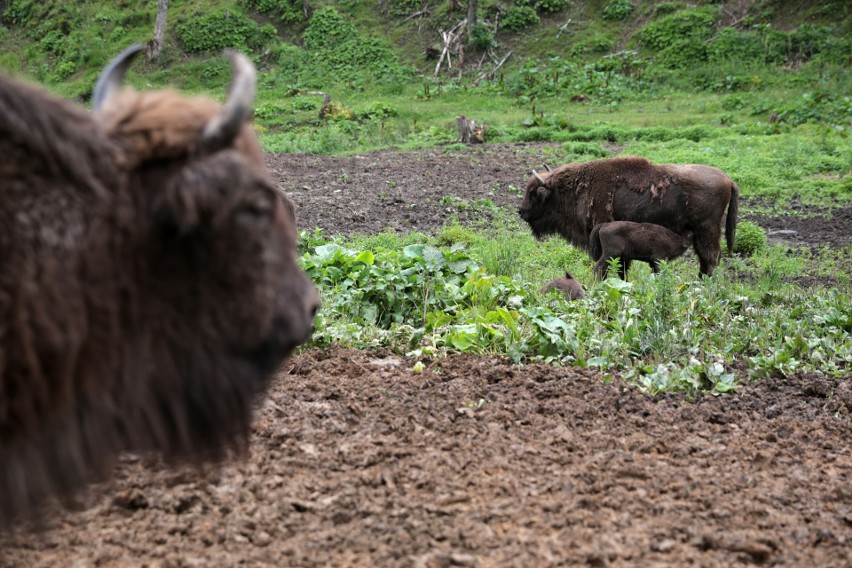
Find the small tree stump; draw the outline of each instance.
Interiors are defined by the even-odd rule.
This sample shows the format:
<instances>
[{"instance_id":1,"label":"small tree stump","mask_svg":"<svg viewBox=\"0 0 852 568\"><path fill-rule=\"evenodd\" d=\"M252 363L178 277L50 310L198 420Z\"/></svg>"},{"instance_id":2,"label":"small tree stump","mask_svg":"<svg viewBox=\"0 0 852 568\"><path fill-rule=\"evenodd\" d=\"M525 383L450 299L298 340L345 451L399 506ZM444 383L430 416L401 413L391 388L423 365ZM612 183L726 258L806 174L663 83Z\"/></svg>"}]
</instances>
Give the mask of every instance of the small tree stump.
<instances>
[{"instance_id":1,"label":"small tree stump","mask_svg":"<svg viewBox=\"0 0 852 568\"><path fill-rule=\"evenodd\" d=\"M328 117L332 114L331 103L332 96L327 93L323 95L323 100L321 108L319 114L319 119L324 119Z\"/></svg>"},{"instance_id":2,"label":"small tree stump","mask_svg":"<svg viewBox=\"0 0 852 568\"><path fill-rule=\"evenodd\" d=\"M456 123L459 134L459 141L466 144L477 143L486 143L486 133L488 128L487 124L479 124L474 120L468 120L464 115L456 116Z\"/></svg>"}]
</instances>

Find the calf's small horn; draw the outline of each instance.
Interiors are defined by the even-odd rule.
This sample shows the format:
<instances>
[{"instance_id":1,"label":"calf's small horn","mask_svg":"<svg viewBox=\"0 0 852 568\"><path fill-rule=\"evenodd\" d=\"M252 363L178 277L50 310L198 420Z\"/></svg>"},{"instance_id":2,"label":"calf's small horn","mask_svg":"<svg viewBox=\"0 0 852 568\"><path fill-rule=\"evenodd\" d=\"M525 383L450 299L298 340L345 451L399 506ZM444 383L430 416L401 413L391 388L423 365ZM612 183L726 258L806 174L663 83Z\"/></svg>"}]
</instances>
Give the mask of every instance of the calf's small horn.
<instances>
[{"instance_id":1,"label":"calf's small horn","mask_svg":"<svg viewBox=\"0 0 852 568\"><path fill-rule=\"evenodd\" d=\"M93 113L98 114L103 107L105 102L119 89L123 81L125 75L130 65L137 55L144 49L140 44L134 44L123 51L117 56L104 68L99 77L94 90L92 98L92 109Z\"/></svg>"},{"instance_id":2,"label":"calf's small horn","mask_svg":"<svg viewBox=\"0 0 852 568\"><path fill-rule=\"evenodd\" d=\"M249 118L252 108L256 87L256 72L252 63L244 54L231 50L227 50L226 54L232 62L233 74L228 97L219 114L211 119L204 128L201 137L201 148L208 152L214 152L229 145L238 134L243 125Z\"/></svg>"},{"instance_id":3,"label":"calf's small horn","mask_svg":"<svg viewBox=\"0 0 852 568\"><path fill-rule=\"evenodd\" d=\"M534 170L532 170L532 174L540 184L545 185L546 185L546 183L544 179Z\"/></svg>"}]
</instances>

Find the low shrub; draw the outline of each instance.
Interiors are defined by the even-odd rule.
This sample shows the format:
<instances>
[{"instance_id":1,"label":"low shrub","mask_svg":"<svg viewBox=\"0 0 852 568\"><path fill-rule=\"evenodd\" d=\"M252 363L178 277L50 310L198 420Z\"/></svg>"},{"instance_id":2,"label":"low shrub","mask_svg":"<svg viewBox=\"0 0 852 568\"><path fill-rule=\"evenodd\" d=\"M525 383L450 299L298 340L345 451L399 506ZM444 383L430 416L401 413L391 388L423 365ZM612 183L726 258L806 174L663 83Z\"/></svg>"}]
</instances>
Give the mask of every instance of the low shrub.
<instances>
[{"instance_id":1,"label":"low shrub","mask_svg":"<svg viewBox=\"0 0 852 568\"><path fill-rule=\"evenodd\" d=\"M531 26L539 23L539 17L534 8L526 6L513 6L507 10L503 18L500 23L501 28L506 30L515 32L520 31Z\"/></svg>"},{"instance_id":2,"label":"low shrub","mask_svg":"<svg viewBox=\"0 0 852 568\"><path fill-rule=\"evenodd\" d=\"M734 246L734 252L744 256L751 256L765 250L767 245L767 237L765 231L758 225L749 221L742 221L738 223L737 228Z\"/></svg>"},{"instance_id":3,"label":"low shrub","mask_svg":"<svg viewBox=\"0 0 852 568\"><path fill-rule=\"evenodd\" d=\"M603 18L609 20L618 20L618 21L626 19L632 12L634 8L630 0L612 0L603 8Z\"/></svg>"}]
</instances>

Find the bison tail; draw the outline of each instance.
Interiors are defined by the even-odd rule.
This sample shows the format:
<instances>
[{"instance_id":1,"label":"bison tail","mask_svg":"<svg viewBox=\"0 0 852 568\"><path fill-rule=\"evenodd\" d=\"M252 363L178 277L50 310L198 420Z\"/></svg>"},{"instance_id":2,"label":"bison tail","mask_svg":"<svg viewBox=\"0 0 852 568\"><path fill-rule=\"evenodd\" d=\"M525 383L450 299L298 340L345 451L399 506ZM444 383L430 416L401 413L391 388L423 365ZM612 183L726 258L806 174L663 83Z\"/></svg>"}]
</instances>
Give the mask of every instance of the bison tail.
<instances>
[{"instance_id":1,"label":"bison tail","mask_svg":"<svg viewBox=\"0 0 852 568\"><path fill-rule=\"evenodd\" d=\"M738 212L738 203L739 189L736 183L732 183L732 191L727 213L725 234L729 254L733 254Z\"/></svg>"},{"instance_id":2,"label":"bison tail","mask_svg":"<svg viewBox=\"0 0 852 568\"><path fill-rule=\"evenodd\" d=\"M599 234L602 224L597 224L592 230L590 234L589 243L589 253L592 259L596 261L599 260L603 253L600 241Z\"/></svg>"}]
</instances>

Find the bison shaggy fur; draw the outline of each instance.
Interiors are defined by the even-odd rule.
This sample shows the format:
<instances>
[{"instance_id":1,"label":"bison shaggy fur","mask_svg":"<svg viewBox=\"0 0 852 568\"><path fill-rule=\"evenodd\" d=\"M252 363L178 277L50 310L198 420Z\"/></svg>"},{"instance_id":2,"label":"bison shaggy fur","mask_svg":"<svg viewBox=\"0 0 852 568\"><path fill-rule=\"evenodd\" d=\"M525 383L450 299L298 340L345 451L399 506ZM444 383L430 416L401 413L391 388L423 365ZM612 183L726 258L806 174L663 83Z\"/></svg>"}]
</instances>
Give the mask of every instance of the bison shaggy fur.
<instances>
[{"instance_id":1,"label":"bison shaggy fur","mask_svg":"<svg viewBox=\"0 0 852 568\"><path fill-rule=\"evenodd\" d=\"M528 180L519 214L529 225L536 238L559 234L570 243L588 251L591 231L598 224L621 220L661 225L677 233L693 232L693 245L700 262L700 274L711 276L719 262L722 224L729 251L733 248L737 218L739 188L727 175L715 168L702 165L656 165L641 157L619 157L582 163L566 164L550 172L534 173Z\"/></svg>"},{"instance_id":2,"label":"bison shaggy fur","mask_svg":"<svg viewBox=\"0 0 852 568\"><path fill-rule=\"evenodd\" d=\"M169 460L199 463L218 460L246 449L253 406L284 359L309 336L318 300L316 290L296 263L296 231L288 203L273 185L248 118L254 87L254 69L244 56L232 53L235 75L228 101L223 105L206 98L186 98L170 91L138 92L119 89L120 79L138 49L134 47L112 63L99 82L93 113L9 77L0 76L0 527L37 512L54 497L70 497L91 482L107 477L119 453L155 451Z\"/></svg>"},{"instance_id":3,"label":"bison shaggy fur","mask_svg":"<svg viewBox=\"0 0 852 568\"><path fill-rule=\"evenodd\" d=\"M625 279L632 260L648 262L655 273L659 271L659 260L671 260L682 255L692 242L692 232L687 230L681 235L660 225L649 223L637 223L626 221L616 221L596 225L591 232L589 247L591 257L595 260L594 270L599 279L604 279L608 270L608 260L615 258L620 259L620 278Z\"/></svg>"},{"instance_id":4,"label":"bison shaggy fur","mask_svg":"<svg viewBox=\"0 0 852 568\"><path fill-rule=\"evenodd\" d=\"M570 272L565 272L564 277L557 278L540 288L539 293L546 294L551 290L556 289L561 290L567 301L582 299L585 295L582 285L576 280Z\"/></svg>"}]
</instances>

